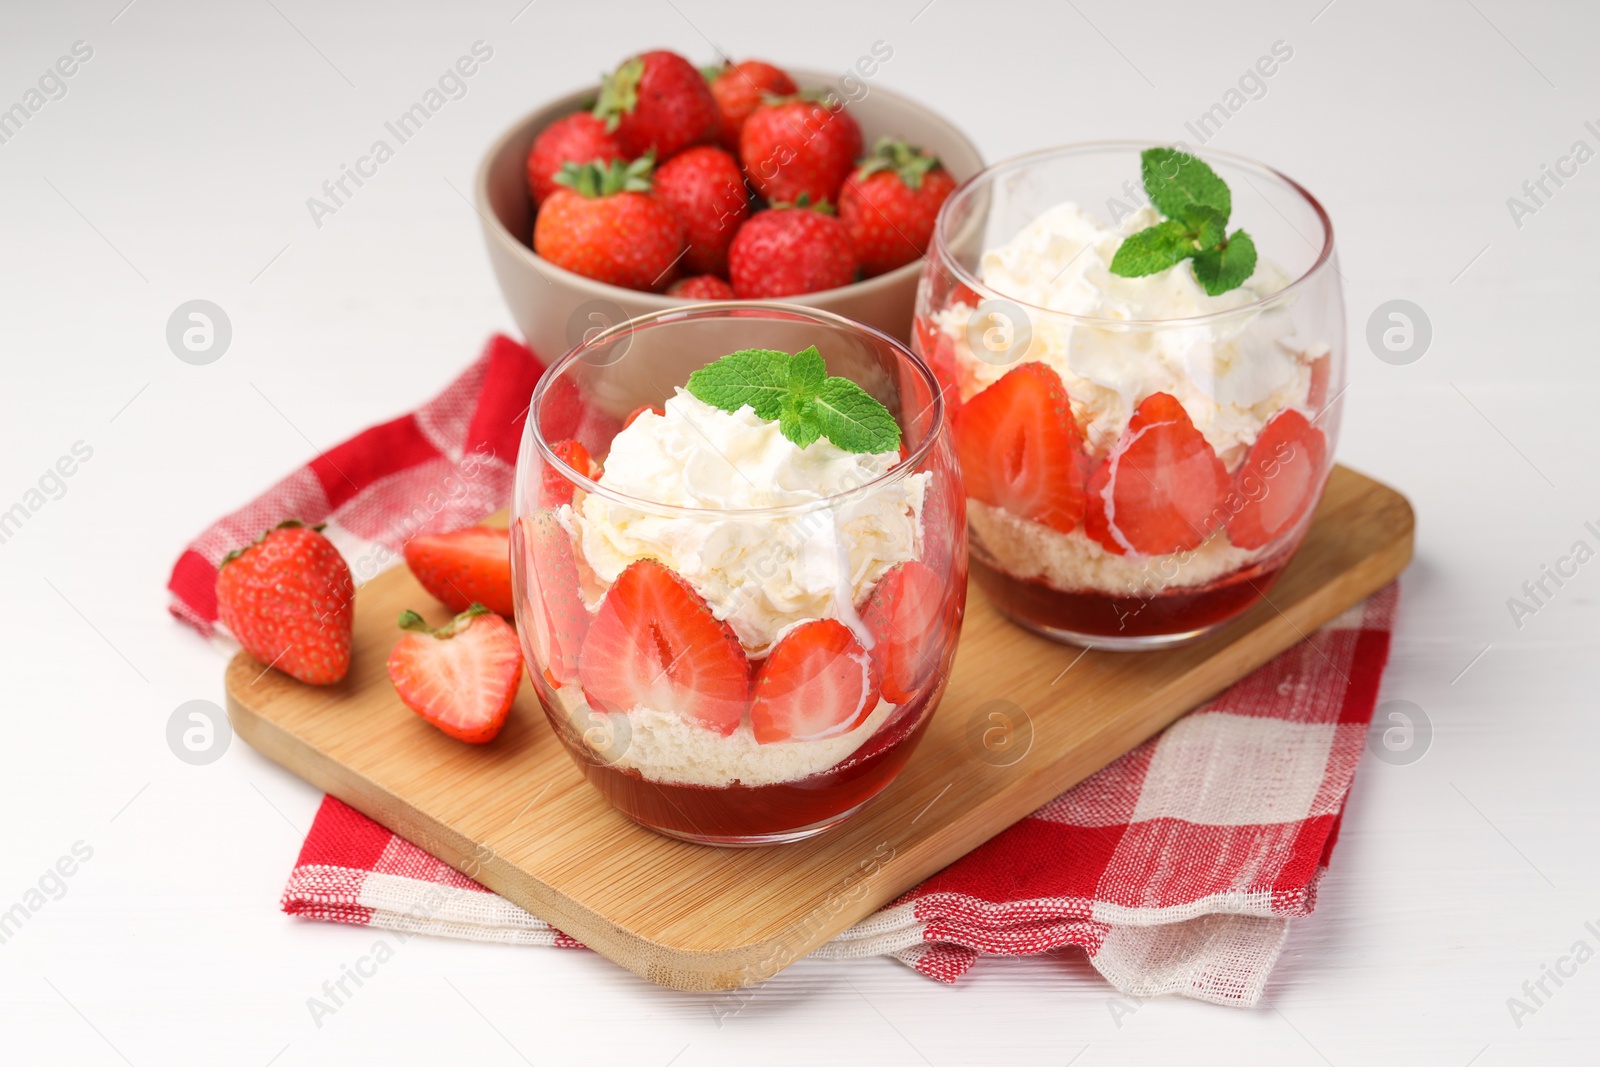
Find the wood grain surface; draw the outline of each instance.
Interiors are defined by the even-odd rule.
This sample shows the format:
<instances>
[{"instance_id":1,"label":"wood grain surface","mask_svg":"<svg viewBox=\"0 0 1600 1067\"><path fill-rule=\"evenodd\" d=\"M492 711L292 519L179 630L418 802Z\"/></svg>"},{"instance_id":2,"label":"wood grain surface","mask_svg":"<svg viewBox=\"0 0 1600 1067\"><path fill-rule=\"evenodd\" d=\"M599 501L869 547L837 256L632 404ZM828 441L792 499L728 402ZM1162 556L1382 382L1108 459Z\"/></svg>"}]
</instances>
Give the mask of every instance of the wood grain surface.
<instances>
[{"instance_id":1,"label":"wood grain surface","mask_svg":"<svg viewBox=\"0 0 1600 1067\"><path fill-rule=\"evenodd\" d=\"M487 746L461 745L422 721L399 702L384 670L398 612L408 606L445 616L402 567L365 585L357 599L353 669L338 687L308 687L239 653L227 668L228 709L236 732L269 757L622 965L657 983L684 989L729 989L765 979L1124 753L1396 577L1412 556L1413 514L1404 496L1342 466L1334 471L1306 542L1265 602L1208 639L1183 648L1149 653L1084 652L1039 638L1003 620L974 588L949 687L918 750L900 777L853 819L809 841L750 849L719 848L677 841L638 827L609 807L560 746L526 681L503 734ZM996 700L1011 704L1003 756L983 741Z\"/></svg>"}]
</instances>

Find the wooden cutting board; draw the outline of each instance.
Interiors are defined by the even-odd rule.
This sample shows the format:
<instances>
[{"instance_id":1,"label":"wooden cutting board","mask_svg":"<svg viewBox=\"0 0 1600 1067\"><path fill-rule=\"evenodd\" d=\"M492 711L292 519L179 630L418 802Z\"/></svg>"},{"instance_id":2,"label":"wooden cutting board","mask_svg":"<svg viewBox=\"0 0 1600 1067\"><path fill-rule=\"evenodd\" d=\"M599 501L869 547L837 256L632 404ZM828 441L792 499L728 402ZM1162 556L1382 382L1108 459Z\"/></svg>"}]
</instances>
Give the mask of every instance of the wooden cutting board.
<instances>
[{"instance_id":1,"label":"wooden cutting board","mask_svg":"<svg viewBox=\"0 0 1600 1067\"><path fill-rule=\"evenodd\" d=\"M613 810L588 783L555 738L526 680L503 734L489 746L465 746L432 728L398 702L384 666L400 610L413 606L439 621L445 614L400 567L365 585L356 600L354 666L340 686L307 687L240 652L227 670L228 708L235 731L261 752L587 945L652 981L682 989L731 989L767 978L1127 751L1395 578L1412 556L1413 514L1404 496L1343 467L1335 469L1307 540L1265 603L1203 642L1163 652L1083 652L1035 636L1003 620L974 587L949 687L917 751L898 779L847 823L805 842L748 849L726 849L688 843L643 830Z\"/></svg>"}]
</instances>

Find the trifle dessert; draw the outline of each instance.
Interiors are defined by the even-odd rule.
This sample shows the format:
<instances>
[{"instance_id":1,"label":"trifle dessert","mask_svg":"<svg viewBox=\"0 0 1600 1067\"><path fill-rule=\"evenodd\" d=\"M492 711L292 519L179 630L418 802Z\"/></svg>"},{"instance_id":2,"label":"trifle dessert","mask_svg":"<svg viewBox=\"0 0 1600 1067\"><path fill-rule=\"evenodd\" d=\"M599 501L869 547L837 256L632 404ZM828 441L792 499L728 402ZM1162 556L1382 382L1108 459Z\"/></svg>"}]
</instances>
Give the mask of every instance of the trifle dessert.
<instances>
[{"instance_id":1,"label":"trifle dessert","mask_svg":"<svg viewBox=\"0 0 1600 1067\"><path fill-rule=\"evenodd\" d=\"M1150 648L1193 640L1261 601L1298 547L1329 473L1343 377L1343 307L1329 223L1319 204L1294 182L1262 166L1218 153L1202 159L1177 149L1101 144L1056 149L996 165L957 191L944 206L918 297L914 341L946 389L966 491L974 576L997 607L1015 621L1056 638L1101 648Z\"/></svg>"},{"instance_id":2,"label":"trifle dessert","mask_svg":"<svg viewBox=\"0 0 1600 1067\"><path fill-rule=\"evenodd\" d=\"M830 314L763 304L730 304L649 315L597 336L553 366L535 393L518 470L512 546L518 629L536 689L553 727L590 779L622 812L650 828L698 841L741 844L792 840L821 831L854 811L898 774L919 739L944 689L964 605L965 543L959 484L943 421L941 393L930 370L894 340ZM550 440L546 433L575 425L577 436Z\"/></svg>"}]
</instances>

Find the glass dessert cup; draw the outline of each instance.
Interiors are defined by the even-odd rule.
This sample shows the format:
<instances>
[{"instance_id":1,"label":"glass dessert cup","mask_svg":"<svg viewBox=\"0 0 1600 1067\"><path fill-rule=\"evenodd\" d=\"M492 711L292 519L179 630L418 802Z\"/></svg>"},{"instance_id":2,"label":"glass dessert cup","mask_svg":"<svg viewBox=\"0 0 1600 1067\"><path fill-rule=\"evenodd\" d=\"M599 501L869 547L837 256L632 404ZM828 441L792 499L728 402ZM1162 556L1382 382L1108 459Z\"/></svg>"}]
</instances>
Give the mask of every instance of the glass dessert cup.
<instances>
[{"instance_id":1,"label":"glass dessert cup","mask_svg":"<svg viewBox=\"0 0 1600 1067\"><path fill-rule=\"evenodd\" d=\"M924 732L945 688L965 605L967 525L938 381L922 361L888 335L826 312L776 304L727 302L637 317L593 337L552 365L534 392L518 462L512 513L512 562L517 624L532 682L554 732L594 786L628 818L667 835L721 846L774 843L810 837L850 816L899 774ZM746 406L730 414L682 391L691 373L732 352L755 348L794 353L816 346L830 376L849 378L884 406L900 431L901 453L855 454L838 449L825 436L802 450Z\"/></svg>"},{"instance_id":2,"label":"glass dessert cup","mask_svg":"<svg viewBox=\"0 0 1600 1067\"><path fill-rule=\"evenodd\" d=\"M1161 220L1140 184L1142 142L1106 142L1052 148L996 164L961 186L944 204L918 291L913 344L941 381L965 484L973 576L996 608L1016 623L1057 640L1101 649L1144 650L1196 641L1263 600L1303 540L1332 465L1346 374L1343 299L1330 221L1318 201L1291 179L1243 157L1206 150L1195 152L1233 192L1229 229L1246 228L1260 252L1254 273L1240 287L1213 296L1200 285L1188 260L1148 277L1113 276L1108 265L1122 239Z\"/></svg>"}]
</instances>

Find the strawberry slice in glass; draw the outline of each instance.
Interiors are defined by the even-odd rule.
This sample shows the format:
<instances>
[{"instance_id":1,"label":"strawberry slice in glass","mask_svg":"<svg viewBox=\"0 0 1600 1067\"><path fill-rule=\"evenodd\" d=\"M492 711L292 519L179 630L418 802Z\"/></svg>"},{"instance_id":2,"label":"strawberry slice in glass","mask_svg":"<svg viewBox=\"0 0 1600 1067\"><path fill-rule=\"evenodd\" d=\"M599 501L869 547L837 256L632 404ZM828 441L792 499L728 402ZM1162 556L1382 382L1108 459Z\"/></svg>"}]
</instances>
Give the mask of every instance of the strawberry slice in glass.
<instances>
[{"instance_id":1,"label":"strawberry slice in glass","mask_svg":"<svg viewBox=\"0 0 1600 1067\"><path fill-rule=\"evenodd\" d=\"M964 405L956 419L957 448L968 496L1067 534L1084 518L1085 500L1082 461L1082 439L1071 411L1068 395L1057 372L1040 362L1022 363Z\"/></svg>"},{"instance_id":2,"label":"strawberry slice in glass","mask_svg":"<svg viewBox=\"0 0 1600 1067\"><path fill-rule=\"evenodd\" d=\"M1243 504L1227 523L1227 533L1233 544L1241 548L1258 549L1295 528L1319 496L1325 472L1325 436L1297 410L1286 409L1277 413L1267 424L1234 477L1233 490Z\"/></svg>"},{"instance_id":3,"label":"strawberry slice in glass","mask_svg":"<svg viewBox=\"0 0 1600 1067\"><path fill-rule=\"evenodd\" d=\"M875 638L873 656L878 668L882 696L893 703L902 704L914 699L936 667L939 647L928 635L937 632L940 615L946 599L946 591L934 569L919 561L909 561L890 568L874 588L862 612L862 618Z\"/></svg>"},{"instance_id":4,"label":"strawberry slice in glass","mask_svg":"<svg viewBox=\"0 0 1600 1067\"><path fill-rule=\"evenodd\" d=\"M1196 548L1212 533L1218 521L1217 508L1230 484L1226 469L1174 396L1158 391L1141 402L1120 439L1089 480L1086 532L1112 554L1162 555Z\"/></svg>"},{"instance_id":5,"label":"strawberry slice in glass","mask_svg":"<svg viewBox=\"0 0 1600 1067\"><path fill-rule=\"evenodd\" d=\"M820 740L846 733L865 721L877 704L878 688L873 660L847 626L835 619L823 619L801 624L783 637L762 662L756 677L750 717L756 741L763 744L794 740L803 741Z\"/></svg>"},{"instance_id":6,"label":"strawberry slice in glass","mask_svg":"<svg viewBox=\"0 0 1600 1067\"><path fill-rule=\"evenodd\" d=\"M745 653L729 625L715 619L705 602L678 574L647 558L628 565L608 591L587 633L579 659L579 674L586 697L599 710L625 713L639 707L675 712L683 718L726 737L736 729L749 703L750 667Z\"/></svg>"},{"instance_id":7,"label":"strawberry slice in glass","mask_svg":"<svg viewBox=\"0 0 1600 1067\"><path fill-rule=\"evenodd\" d=\"M548 684L557 689L578 679L578 658L590 621L581 598L579 579L570 536L550 509L543 509L518 518L514 538L523 573L522 579L531 588L526 619L519 632L530 666L535 666Z\"/></svg>"}]
</instances>

